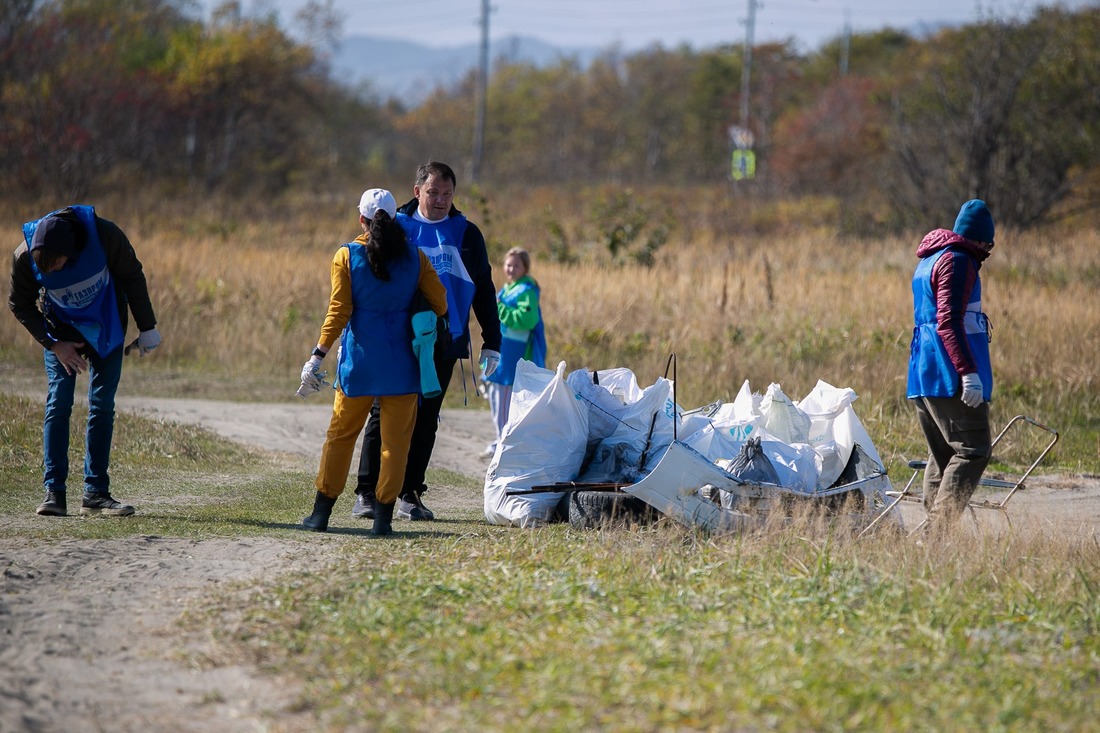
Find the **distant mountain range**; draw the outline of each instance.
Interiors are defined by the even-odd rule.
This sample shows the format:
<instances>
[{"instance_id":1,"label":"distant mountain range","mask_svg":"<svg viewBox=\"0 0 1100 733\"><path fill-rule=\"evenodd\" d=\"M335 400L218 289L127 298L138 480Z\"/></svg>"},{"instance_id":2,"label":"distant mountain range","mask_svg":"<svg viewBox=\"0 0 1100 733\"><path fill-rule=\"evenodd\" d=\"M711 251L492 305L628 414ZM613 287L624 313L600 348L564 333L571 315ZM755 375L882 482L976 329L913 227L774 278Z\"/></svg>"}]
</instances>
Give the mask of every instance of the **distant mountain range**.
<instances>
[{"instance_id":1,"label":"distant mountain range","mask_svg":"<svg viewBox=\"0 0 1100 733\"><path fill-rule=\"evenodd\" d=\"M385 99L395 97L413 105L420 102L439 86L452 87L479 65L480 48L478 44L438 48L411 42L366 36L349 36L333 52L331 67L333 77L348 87L359 89L365 94ZM512 62L525 62L540 66L551 65L562 59L574 59L584 67L607 49L577 47L573 48L556 47L534 38L516 36L491 42L489 49L491 65L502 59Z\"/></svg>"}]
</instances>

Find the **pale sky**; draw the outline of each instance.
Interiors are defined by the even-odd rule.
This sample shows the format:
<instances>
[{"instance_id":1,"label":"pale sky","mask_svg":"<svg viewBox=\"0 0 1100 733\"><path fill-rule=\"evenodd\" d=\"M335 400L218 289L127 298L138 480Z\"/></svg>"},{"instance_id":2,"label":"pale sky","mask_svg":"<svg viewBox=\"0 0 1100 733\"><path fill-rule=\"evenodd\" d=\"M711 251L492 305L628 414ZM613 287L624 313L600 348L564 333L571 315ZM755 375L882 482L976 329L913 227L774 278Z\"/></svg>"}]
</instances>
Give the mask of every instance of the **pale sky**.
<instances>
[{"instance_id":1,"label":"pale sky","mask_svg":"<svg viewBox=\"0 0 1100 733\"><path fill-rule=\"evenodd\" d=\"M741 43L745 39L750 0L490 0L490 40L518 35L535 37L561 47L606 47L617 43L630 52L658 43L668 49L687 43L697 50L725 43ZM890 27L918 32L944 24L965 24L992 16L1000 18L1028 18L1036 7L1060 4L1073 9L1100 5L1100 0L927 0L912 2L897 0L756 0L754 44L794 37L807 51L842 33L846 22L856 34ZM338 13L342 15L344 36L363 35L409 40L435 47L456 46L479 41L482 0L390 0L386 1L332 0ZM306 0L240 0L244 11L275 9L283 27L293 31L294 17ZM219 5L221 0L199 0L206 9Z\"/></svg>"}]
</instances>

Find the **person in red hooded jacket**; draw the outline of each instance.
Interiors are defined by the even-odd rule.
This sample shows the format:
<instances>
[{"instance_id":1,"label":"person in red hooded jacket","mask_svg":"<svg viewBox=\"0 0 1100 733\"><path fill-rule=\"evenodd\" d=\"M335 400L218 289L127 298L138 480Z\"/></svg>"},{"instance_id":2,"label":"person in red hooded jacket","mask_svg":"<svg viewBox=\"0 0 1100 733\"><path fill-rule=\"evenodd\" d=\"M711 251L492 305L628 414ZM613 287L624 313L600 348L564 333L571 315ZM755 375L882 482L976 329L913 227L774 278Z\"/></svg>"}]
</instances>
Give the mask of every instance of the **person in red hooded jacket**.
<instances>
[{"instance_id":1,"label":"person in red hooded jacket","mask_svg":"<svg viewBox=\"0 0 1100 733\"><path fill-rule=\"evenodd\" d=\"M914 402L920 426L930 449L923 484L924 503L928 513L929 527L944 528L953 524L965 509L992 455L989 404L992 393L992 374L989 345L991 330L988 318L982 311L980 268L994 247L994 222L986 202L974 198L962 206L952 230L936 229L924 236L917 250L918 264L913 275L914 326L907 382L907 397Z\"/></svg>"}]
</instances>

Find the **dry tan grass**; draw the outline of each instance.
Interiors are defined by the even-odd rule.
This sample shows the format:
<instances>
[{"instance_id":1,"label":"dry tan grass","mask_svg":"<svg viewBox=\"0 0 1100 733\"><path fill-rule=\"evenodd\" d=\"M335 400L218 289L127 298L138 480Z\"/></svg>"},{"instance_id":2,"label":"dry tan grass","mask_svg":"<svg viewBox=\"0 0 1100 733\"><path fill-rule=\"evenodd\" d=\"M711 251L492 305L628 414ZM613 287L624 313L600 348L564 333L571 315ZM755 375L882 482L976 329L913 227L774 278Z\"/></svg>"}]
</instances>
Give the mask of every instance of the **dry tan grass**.
<instances>
[{"instance_id":1,"label":"dry tan grass","mask_svg":"<svg viewBox=\"0 0 1100 733\"><path fill-rule=\"evenodd\" d=\"M484 230L496 259L507 246L520 243L534 253L534 275L541 283L552 365L563 358L571 368L629 366L645 384L664 372L670 353L677 354L677 400L687 408L734 395L746 378L758 392L774 381L797 400L821 379L860 393L859 414L877 440L905 451L917 444L904 393L911 318L910 280L919 234L878 238L839 237L824 228L831 211L822 202L808 202L800 209L734 201L712 189L698 191L641 191L633 196L656 213L667 206L677 217L655 267L613 266L594 234L588 200L608 192L520 192L458 202ZM327 303L331 254L358 231L344 201L316 199L269 222L231 210L206 208L179 220L102 206L101 211L128 231L146 267L164 339L159 363L181 369L202 368L229 375L266 374L282 383L294 375L317 336ZM1100 382L1096 336L1100 331L1100 232L1000 232L997 249L983 270L985 308L994 325L993 354L1002 422L1020 411L1062 427L1095 411ZM38 352L13 318L0 319L0 350L17 360L36 361ZM553 215L571 232L578 265L549 262L546 220ZM17 218L9 211L7 230L17 232Z\"/></svg>"}]
</instances>

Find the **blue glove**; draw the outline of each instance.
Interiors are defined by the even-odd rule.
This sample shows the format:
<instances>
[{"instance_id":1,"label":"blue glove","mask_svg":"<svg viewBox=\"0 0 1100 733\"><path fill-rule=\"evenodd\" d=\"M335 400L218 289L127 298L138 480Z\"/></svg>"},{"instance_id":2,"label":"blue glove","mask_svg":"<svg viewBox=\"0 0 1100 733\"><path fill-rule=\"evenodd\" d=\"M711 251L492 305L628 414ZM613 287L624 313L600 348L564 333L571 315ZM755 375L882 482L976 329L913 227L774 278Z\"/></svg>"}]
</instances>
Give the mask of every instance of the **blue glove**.
<instances>
[{"instance_id":1,"label":"blue glove","mask_svg":"<svg viewBox=\"0 0 1100 733\"><path fill-rule=\"evenodd\" d=\"M142 358L148 353L155 349L161 342L161 338L158 329L154 328L149 330L140 332L137 341L137 345L139 349L139 354Z\"/></svg>"},{"instance_id":2,"label":"blue glove","mask_svg":"<svg viewBox=\"0 0 1100 733\"><path fill-rule=\"evenodd\" d=\"M499 352L487 349L482 349L480 353L479 363L484 379L490 376L498 369L500 362L500 356Z\"/></svg>"},{"instance_id":3,"label":"blue glove","mask_svg":"<svg viewBox=\"0 0 1100 733\"><path fill-rule=\"evenodd\" d=\"M971 373L962 376L961 400L967 406L973 408L979 407L983 402L983 386L978 373Z\"/></svg>"}]
</instances>

